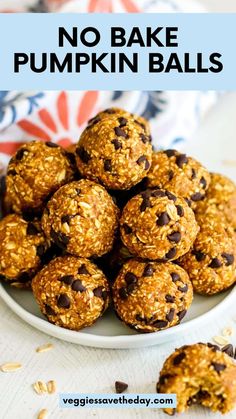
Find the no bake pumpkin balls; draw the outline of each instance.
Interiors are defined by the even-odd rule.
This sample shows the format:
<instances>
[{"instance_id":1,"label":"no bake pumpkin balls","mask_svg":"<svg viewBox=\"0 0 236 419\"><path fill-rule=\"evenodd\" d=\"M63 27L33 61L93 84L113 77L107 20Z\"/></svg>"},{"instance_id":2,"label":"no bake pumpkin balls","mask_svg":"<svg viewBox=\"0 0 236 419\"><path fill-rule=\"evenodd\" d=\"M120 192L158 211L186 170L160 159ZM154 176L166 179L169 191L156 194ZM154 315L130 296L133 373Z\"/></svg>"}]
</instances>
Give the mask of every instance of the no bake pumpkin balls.
<instances>
[{"instance_id":1,"label":"no bake pumpkin balls","mask_svg":"<svg viewBox=\"0 0 236 419\"><path fill-rule=\"evenodd\" d=\"M177 394L177 407L164 409L166 413L172 415L176 412L181 413L185 412L193 404L200 404L211 409L214 412L226 413L233 409L236 403L236 365L233 359L227 354L222 352L214 345L199 343L178 348L167 359L162 368L157 386L157 393Z\"/></svg>"},{"instance_id":2,"label":"no bake pumpkin balls","mask_svg":"<svg viewBox=\"0 0 236 419\"><path fill-rule=\"evenodd\" d=\"M41 212L48 197L58 189L62 185L73 179L73 171L71 163L65 151L55 143L50 142L32 141L21 146L9 162L6 179L6 199L7 207L17 213L28 212Z\"/></svg>"},{"instance_id":3,"label":"no bake pumpkin balls","mask_svg":"<svg viewBox=\"0 0 236 419\"><path fill-rule=\"evenodd\" d=\"M42 232L39 221L28 222L18 215L14 214L10 214L0 221L0 279L4 280L14 286L19 287L25 287L29 286L32 277L40 267L42 257L49 246L49 244Z\"/></svg>"},{"instance_id":4,"label":"no bake pumpkin balls","mask_svg":"<svg viewBox=\"0 0 236 419\"><path fill-rule=\"evenodd\" d=\"M67 329L78 330L91 325L101 316L108 306L109 300L109 287L106 278L100 269L94 264L87 259L70 256L63 256L53 260L38 273L34 278L32 282L32 286L33 292L43 314L47 317L50 322Z\"/></svg>"},{"instance_id":5,"label":"no bake pumpkin balls","mask_svg":"<svg viewBox=\"0 0 236 419\"><path fill-rule=\"evenodd\" d=\"M198 293L210 295L215 294L231 286L236 281L235 234L230 226L224 223L224 219L218 214L208 213L197 217L200 229L192 249L179 260L180 264L188 273L193 285L194 290Z\"/></svg>"},{"instance_id":6,"label":"no bake pumpkin balls","mask_svg":"<svg viewBox=\"0 0 236 419\"><path fill-rule=\"evenodd\" d=\"M147 135L145 129L132 118L125 117L114 114L106 117L96 119L83 131L76 149L76 156L78 169L83 176L102 184L109 189L129 189L143 179L146 175L151 165L152 148L149 135Z\"/></svg>"},{"instance_id":7,"label":"no bake pumpkin balls","mask_svg":"<svg viewBox=\"0 0 236 419\"><path fill-rule=\"evenodd\" d=\"M42 219L42 227L47 237L70 254L83 257L96 257L101 256L111 250L118 225L118 219L119 211L108 192L100 185L88 180L75 181L61 187L53 196L49 201L44 211Z\"/></svg>"},{"instance_id":8,"label":"no bake pumpkin balls","mask_svg":"<svg viewBox=\"0 0 236 419\"><path fill-rule=\"evenodd\" d=\"M123 242L131 253L140 257L163 262L174 260L186 253L191 247L197 235L199 229L193 212L184 199L176 196L168 191L159 189L153 190L149 189L133 197L126 205L122 213L120 222L121 238Z\"/></svg>"},{"instance_id":9,"label":"no bake pumpkin balls","mask_svg":"<svg viewBox=\"0 0 236 419\"><path fill-rule=\"evenodd\" d=\"M192 208L196 207L197 202L201 201L205 196L208 187L210 182L210 175L208 172L198 161L175 150L170 149L165 151L154 152L152 158L152 163L151 168L147 176L147 186L151 188L158 187L166 189L186 199L189 204Z\"/></svg>"},{"instance_id":10,"label":"no bake pumpkin balls","mask_svg":"<svg viewBox=\"0 0 236 419\"><path fill-rule=\"evenodd\" d=\"M187 274L183 269L178 266L171 263L164 264L160 264L153 262L147 262L136 259L131 259L124 264L113 286L113 295L114 307L119 318L128 326L140 332L153 332L173 326L182 320L191 304L193 296L192 286Z\"/></svg>"}]
</instances>

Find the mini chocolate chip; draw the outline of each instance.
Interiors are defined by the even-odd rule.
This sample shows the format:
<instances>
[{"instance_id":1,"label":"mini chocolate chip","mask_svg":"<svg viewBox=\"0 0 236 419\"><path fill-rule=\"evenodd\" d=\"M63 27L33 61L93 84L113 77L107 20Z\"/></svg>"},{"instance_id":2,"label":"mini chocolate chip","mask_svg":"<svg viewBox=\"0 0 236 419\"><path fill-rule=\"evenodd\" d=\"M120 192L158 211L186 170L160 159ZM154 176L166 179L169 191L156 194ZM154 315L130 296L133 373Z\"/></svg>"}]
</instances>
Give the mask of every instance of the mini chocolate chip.
<instances>
[{"instance_id":1,"label":"mini chocolate chip","mask_svg":"<svg viewBox=\"0 0 236 419\"><path fill-rule=\"evenodd\" d=\"M153 193L151 189L147 189L139 194L142 196L140 197L145 198L149 198L154 195L151 194Z\"/></svg>"},{"instance_id":2,"label":"mini chocolate chip","mask_svg":"<svg viewBox=\"0 0 236 419\"><path fill-rule=\"evenodd\" d=\"M66 283L64 284L70 285L72 284L74 280L74 276L72 275L64 275L66 276L61 276L63 277L59 278L60 281Z\"/></svg>"},{"instance_id":3,"label":"mini chocolate chip","mask_svg":"<svg viewBox=\"0 0 236 419\"><path fill-rule=\"evenodd\" d=\"M117 139L115 139L110 142L114 145L116 151L117 150L119 149L122 148L122 143Z\"/></svg>"},{"instance_id":4,"label":"mini chocolate chip","mask_svg":"<svg viewBox=\"0 0 236 419\"><path fill-rule=\"evenodd\" d=\"M76 149L76 153L80 158L83 162L87 164L91 158L91 157L87 151L86 151L84 147L80 147Z\"/></svg>"},{"instance_id":5,"label":"mini chocolate chip","mask_svg":"<svg viewBox=\"0 0 236 419\"><path fill-rule=\"evenodd\" d=\"M169 157L175 156L176 154L176 150L172 149L167 149L169 150L164 150L163 153L167 155Z\"/></svg>"},{"instance_id":6,"label":"mini chocolate chip","mask_svg":"<svg viewBox=\"0 0 236 419\"><path fill-rule=\"evenodd\" d=\"M213 350L214 352L219 351L220 351L220 347L217 345L213 344L209 342L208 341L207 346Z\"/></svg>"},{"instance_id":7,"label":"mini chocolate chip","mask_svg":"<svg viewBox=\"0 0 236 419\"><path fill-rule=\"evenodd\" d=\"M122 129L119 127L115 127L114 130L116 135L119 136L126 138L128 138L128 134Z\"/></svg>"},{"instance_id":8,"label":"mini chocolate chip","mask_svg":"<svg viewBox=\"0 0 236 419\"><path fill-rule=\"evenodd\" d=\"M61 222L64 223L68 223L69 224L71 217L69 215L65 215L61 217Z\"/></svg>"},{"instance_id":9,"label":"mini chocolate chip","mask_svg":"<svg viewBox=\"0 0 236 419\"><path fill-rule=\"evenodd\" d=\"M206 257L206 253L205 255L203 252L196 250L192 250L192 254L195 256L197 261L199 262L203 261Z\"/></svg>"},{"instance_id":10,"label":"mini chocolate chip","mask_svg":"<svg viewBox=\"0 0 236 419\"><path fill-rule=\"evenodd\" d=\"M170 274L173 282L176 282L181 279L179 274L174 272L173 272Z\"/></svg>"},{"instance_id":11,"label":"mini chocolate chip","mask_svg":"<svg viewBox=\"0 0 236 419\"><path fill-rule=\"evenodd\" d=\"M178 285L178 290L184 293L186 293L188 290L188 286L186 283L183 287L179 286Z\"/></svg>"},{"instance_id":12,"label":"mini chocolate chip","mask_svg":"<svg viewBox=\"0 0 236 419\"><path fill-rule=\"evenodd\" d=\"M110 108L106 109L102 112L104 113L111 114L115 114L116 112L114 109Z\"/></svg>"},{"instance_id":13,"label":"mini chocolate chip","mask_svg":"<svg viewBox=\"0 0 236 419\"><path fill-rule=\"evenodd\" d=\"M164 384L166 383L164 382L168 379L173 377L174 376L168 373L166 374L165 374L161 376L160 375L159 382L161 385Z\"/></svg>"},{"instance_id":14,"label":"mini chocolate chip","mask_svg":"<svg viewBox=\"0 0 236 419\"><path fill-rule=\"evenodd\" d=\"M156 320L156 321L152 323L155 327L160 328L160 329L166 327L168 325L168 321L162 320Z\"/></svg>"},{"instance_id":15,"label":"mini chocolate chip","mask_svg":"<svg viewBox=\"0 0 236 419\"><path fill-rule=\"evenodd\" d=\"M110 172L112 171L112 166L111 161L110 159L106 159L104 162L104 170Z\"/></svg>"},{"instance_id":16,"label":"mini chocolate chip","mask_svg":"<svg viewBox=\"0 0 236 419\"><path fill-rule=\"evenodd\" d=\"M167 236L168 240L176 243L179 243L181 239L181 233L179 232L174 232L172 233Z\"/></svg>"},{"instance_id":17,"label":"mini chocolate chip","mask_svg":"<svg viewBox=\"0 0 236 419\"><path fill-rule=\"evenodd\" d=\"M224 370L226 369L226 365L220 363L214 362L211 363L211 364L217 373L219 373Z\"/></svg>"},{"instance_id":18,"label":"mini chocolate chip","mask_svg":"<svg viewBox=\"0 0 236 419\"><path fill-rule=\"evenodd\" d=\"M123 117L119 117L118 120L120 125L119 125L121 128L125 126L126 126L126 125L128 121L127 119Z\"/></svg>"},{"instance_id":19,"label":"mini chocolate chip","mask_svg":"<svg viewBox=\"0 0 236 419\"><path fill-rule=\"evenodd\" d=\"M182 168L184 164L187 164L188 163L188 159L186 155L185 154L181 154L177 156L176 159L176 163L179 168Z\"/></svg>"},{"instance_id":20,"label":"mini chocolate chip","mask_svg":"<svg viewBox=\"0 0 236 419\"><path fill-rule=\"evenodd\" d=\"M223 353L225 353L231 357L234 358L234 349L232 344L228 344L226 345L221 349Z\"/></svg>"},{"instance_id":21,"label":"mini chocolate chip","mask_svg":"<svg viewBox=\"0 0 236 419\"><path fill-rule=\"evenodd\" d=\"M142 157L141 155L137 161L137 164L141 165L144 161L145 163L145 167L144 165L145 170L148 170L150 166L150 164L146 157L147 156L142 155Z\"/></svg>"},{"instance_id":22,"label":"mini chocolate chip","mask_svg":"<svg viewBox=\"0 0 236 419\"><path fill-rule=\"evenodd\" d=\"M87 269L85 264L83 264L79 267L78 271L78 275L79 274L89 275L89 273Z\"/></svg>"},{"instance_id":23,"label":"mini chocolate chip","mask_svg":"<svg viewBox=\"0 0 236 419\"><path fill-rule=\"evenodd\" d=\"M141 139L144 144L146 144L147 142L151 142L150 141L149 137L142 133L141 132L140 137Z\"/></svg>"},{"instance_id":24,"label":"mini chocolate chip","mask_svg":"<svg viewBox=\"0 0 236 419\"><path fill-rule=\"evenodd\" d=\"M115 389L117 394L121 394L122 393L128 388L128 384L127 384L123 382L117 381L115 383Z\"/></svg>"},{"instance_id":25,"label":"mini chocolate chip","mask_svg":"<svg viewBox=\"0 0 236 419\"><path fill-rule=\"evenodd\" d=\"M226 258L226 266L229 266L233 264L234 262L234 256L233 254L223 253L222 252L222 256L225 260Z\"/></svg>"},{"instance_id":26,"label":"mini chocolate chip","mask_svg":"<svg viewBox=\"0 0 236 419\"><path fill-rule=\"evenodd\" d=\"M168 178L170 182L173 178L174 176L174 171L173 170L169 170L168 173Z\"/></svg>"},{"instance_id":27,"label":"mini chocolate chip","mask_svg":"<svg viewBox=\"0 0 236 419\"><path fill-rule=\"evenodd\" d=\"M211 262L208 266L211 268L216 269L221 267L222 265L221 261L217 258L213 258Z\"/></svg>"},{"instance_id":28,"label":"mini chocolate chip","mask_svg":"<svg viewBox=\"0 0 236 419\"><path fill-rule=\"evenodd\" d=\"M173 320L175 312L175 309L173 308L172 307L166 316L167 321L170 322Z\"/></svg>"},{"instance_id":29,"label":"mini chocolate chip","mask_svg":"<svg viewBox=\"0 0 236 419\"><path fill-rule=\"evenodd\" d=\"M130 283L127 287L127 293L130 294L134 291L136 287L136 283Z\"/></svg>"},{"instance_id":30,"label":"mini chocolate chip","mask_svg":"<svg viewBox=\"0 0 236 419\"><path fill-rule=\"evenodd\" d=\"M130 284L137 283L138 278L137 277L136 275L131 272L127 272L125 276L125 280L127 284Z\"/></svg>"},{"instance_id":31,"label":"mini chocolate chip","mask_svg":"<svg viewBox=\"0 0 236 419\"><path fill-rule=\"evenodd\" d=\"M73 282L71 287L73 291L79 292L83 292L86 291L86 287L84 286L83 285L81 281L81 280L78 279Z\"/></svg>"},{"instance_id":32,"label":"mini chocolate chip","mask_svg":"<svg viewBox=\"0 0 236 419\"><path fill-rule=\"evenodd\" d=\"M67 294L60 294L60 296L58 298L57 303L58 307L65 308L69 308L70 306L70 299Z\"/></svg>"},{"instance_id":33,"label":"mini chocolate chip","mask_svg":"<svg viewBox=\"0 0 236 419\"><path fill-rule=\"evenodd\" d=\"M143 275L144 277L148 277L152 276L154 272L153 268L151 264L147 264L144 269Z\"/></svg>"},{"instance_id":34,"label":"mini chocolate chip","mask_svg":"<svg viewBox=\"0 0 236 419\"><path fill-rule=\"evenodd\" d=\"M167 212L162 212L158 217L157 221L156 222L157 225L159 226L163 226L167 225L170 221L170 218Z\"/></svg>"},{"instance_id":35,"label":"mini chocolate chip","mask_svg":"<svg viewBox=\"0 0 236 419\"><path fill-rule=\"evenodd\" d=\"M17 173L15 169L12 169L7 171L7 175L10 175L15 176Z\"/></svg>"},{"instance_id":36,"label":"mini chocolate chip","mask_svg":"<svg viewBox=\"0 0 236 419\"><path fill-rule=\"evenodd\" d=\"M166 195L168 198L169 199L175 202L177 199L177 197L175 195L168 191L166 191Z\"/></svg>"},{"instance_id":37,"label":"mini chocolate chip","mask_svg":"<svg viewBox=\"0 0 236 419\"><path fill-rule=\"evenodd\" d=\"M183 217L184 215L184 210L182 206L180 205L176 205L177 212L178 216Z\"/></svg>"},{"instance_id":38,"label":"mini chocolate chip","mask_svg":"<svg viewBox=\"0 0 236 419\"><path fill-rule=\"evenodd\" d=\"M175 257L177 252L177 249L174 247L172 248L166 253L165 258L167 259L171 259Z\"/></svg>"},{"instance_id":39,"label":"mini chocolate chip","mask_svg":"<svg viewBox=\"0 0 236 419\"><path fill-rule=\"evenodd\" d=\"M150 198L144 198L140 206L140 212L144 212L147 208L151 208L151 203L149 199Z\"/></svg>"},{"instance_id":40,"label":"mini chocolate chip","mask_svg":"<svg viewBox=\"0 0 236 419\"><path fill-rule=\"evenodd\" d=\"M37 256L41 257L42 256L43 256L45 250L43 245L38 245L37 248L37 252L36 250Z\"/></svg>"},{"instance_id":41,"label":"mini chocolate chip","mask_svg":"<svg viewBox=\"0 0 236 419\"><path fill-rule=\"evenodd\" d=\"M60 247L65 248L69 242L69 237L67 237L64 233L60 232L55 232L52 228L50 234L53 241Z\"/></svg>"},{"instance_id":42,"label":"mini chocolate chip","mask_svg":"<svg viewBox=\"0 0 236 419\"><path fill-rule=\"evenodd\" d=\"M92 126L93 126L102 120L101 119L100 117L93 117L95 118L91 118L89 121L89 125Z\"/></svg>"},{"instance_id":43,"label":"mini chocolate chip","mask_svg":"<svg viewBox=\"0 0 236 419\"><path fill-rule=\"evenodd\" d=\"M197 176L196 170L193 168L192 169L192 174L191 179L194 180Z\"/></svg>"},{"instance_id":44,"label":"mini chocolate chip","mask_svg":"<svg viewBox=\"0 0 236 419\"><path fill-rule=\"evenodd\" d=\"M66 156L72 166L75 166L76 165L76 161L75 154L71 152L66 152Z\"/></svg>"},{"instance_id":45,"label":"mini chocolate chip","mask_svg":"<svg viewBox=\"0 0 236 419\"><path fill-rule=\"evenodd\" d=\"M192 203L190 199L186 198L184 198L189 207L191 207Z\"/></svg>"},{"instance_id":46,"label":"mini chocolate chip","mask_svg":"<svg viewBox=\"0 0 236 419\"><path fill-rule=\"evenodd\" d=\"M179 365L186 356L187 355L183 352L180 353L176 356L175 357L173 360L173 365L177 366L178 365Z\"/></svg>"},{"instance_id":47,"label":"mini chocolate chip","mask_svg":"<svg viewBox=\"0 0 236 419\"><path fill-rule=\"evenodd\" d=\"M152 197L160 198L162 197L166 197L166 195L165 191L161 190L157 190L159 189L152 191L151 194Z\"/></svg>"},{"instance_id":48,"label":"mini chocolate chip","mask_svg":"<svg viewBox=\"0 0 236 419\"><path fill-rule=\"evenodd\" d=\"M21 161L24 156L25 151L27 151L26 149L22 148L23 149L19 149L16 154L15 156L16 160Z\"/></svg>"},{"instance_id":49,"label":"mini chocolate chip","mask_svg":"<svg viewBox=\"0 0 236 419\"><path fill-rule=\"evenodd\" d=\"M180 322L185 316L187 312L187 310L183 310L179 312L178 311L177 315L179 319Z\"/></svg>"},{"instance_id":50,"label":"mini chocolate chip","mask_svg":"<svg viewBox=\"0 0 236 419\"><path fill-rule=\"evenodd\" d=\"M126 291L125 287L123 287L119 289L119 295L122 300L124 300L128 298L128 295Z\"/></svg>"},{"instance_id":51,"label":"mini chocolate chip","mask_svg":"<svg viewBox=\"0 0 236 419\"><path fill-rule=\"evenodd\" d=\"M165 301L168 303L174 303L175 299L175 297L168 294L165 296Z\"/></svg>"},{"instance_id":52,"label":"mini chocolate chip","mask_svg":"<svg viewBox=\"0 0 236 419\"><path fill-rule=\"evenodd\" d=\"M123 228L126 234L131 234L132 233L132 229L128 224L124 223L123 226Z\"/></svg>"},{"instance_id":53,"label":"mini chocolate chip","mask_svg":"<svg viewBox=\"0 0 236 419\"><path fill-rule=\"evenodd\" d=\"M199 192L197 192L192 195L191 196L191 200L195 202L201 201L204 197L204 195L203 195Z\"/></svg>"},{"instance_id":54,"label":"mini chocolate chip","mask_svg":"<svg viewBox=\"0 0 236 419\"><path fill-rule=\"evenodd\" d=\"M45 144L49 147L54 148L58 148L59 146L59 145L50 141L47 141Z\"/></svg>"},{"instance_id":55,"label":"mini chocolate chip","mask_svg":"<svg viewBox=\"0 0 236 419\"><path fill-rule=\"evenodd\" d=\"M45 310L48 315L55 315L56 314L54 310L48 305L46 303L45 308Z\"/></svg>"},{"instance_id":56,"label":"mini chocolate chip","mask_svg":"<svg viewBox=\"0 0 236 419\"><path fill-rule=\"evenodd\" d=\"M27 230L26 231L27 235L37 235L39 232L35 225L31 222L29 222L27 226Z\"/></svg>"},{"instance_id":57,"label":"mini chocolate chip","mask_svg":"<svg viewBox=\"0 0 236 419\"><path fill-rule=\"evenodd\" d=\"M205 178L203 177L201 177L200 182L201 186L202 184L203 189L206 189L207 185L207 182Z\"/></svg>"}]
</instances>

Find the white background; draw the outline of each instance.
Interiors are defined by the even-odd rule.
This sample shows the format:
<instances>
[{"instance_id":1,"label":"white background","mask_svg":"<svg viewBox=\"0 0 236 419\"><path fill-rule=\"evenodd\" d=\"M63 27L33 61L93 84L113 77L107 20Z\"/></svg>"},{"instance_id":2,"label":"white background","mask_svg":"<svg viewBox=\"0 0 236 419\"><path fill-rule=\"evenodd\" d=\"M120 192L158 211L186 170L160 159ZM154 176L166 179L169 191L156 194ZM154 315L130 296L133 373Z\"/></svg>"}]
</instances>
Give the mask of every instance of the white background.
<instances>
[{"instance_id":1,"label":"white background","mask_svg":"<svg viewBox=\"0 0 236 419\"><path fill-rule=\"evenodd\" d=\"M205 7L209 9L209 11L216 12L236 12L236 1L234 0L200 0L199 2L203 4Z\"/></svg>"}]
</instances>

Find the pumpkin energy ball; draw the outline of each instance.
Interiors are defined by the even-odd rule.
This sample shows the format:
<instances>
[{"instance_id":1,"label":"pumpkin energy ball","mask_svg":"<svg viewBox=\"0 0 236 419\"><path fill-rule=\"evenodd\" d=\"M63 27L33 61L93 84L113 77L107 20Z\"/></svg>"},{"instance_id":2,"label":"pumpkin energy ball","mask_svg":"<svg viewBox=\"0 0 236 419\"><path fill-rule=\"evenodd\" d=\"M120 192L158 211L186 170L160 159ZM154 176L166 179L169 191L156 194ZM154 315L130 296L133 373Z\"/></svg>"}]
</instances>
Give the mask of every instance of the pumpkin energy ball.
<instances>
[{"instance_id":1,"label":"pumpkin energy ball","mask_svg":"<svg viewBox=\"0 0 236 419\"><path fill-rule=\"evenodd\" d=\"M180 413L184 412L193 404L200 404L211 409L214 412L226 413L233 409L236 403L236 365L233 359L227 354L220 351L216 345L199 343L178 348L166 360L160 373L159 381L157 384L157 393L177 394L177 408L167 408L163 410L172 416L175 412Z\"/></svg>"},{"instance_id":2,"label":"pumpkin energy ball","mask_svg":"<svg viewBox=\"0 0 236 419\"><path fill-rule=\"evenodd\" d=\"M118 219L119 211L108 192L100 185L88 180L81 180L72 182L62 187L55 193L46 206L42 219L42 227L47 237L69 253L73 255L84 257L96 257L101 256L111 250L118 225Z\"/></svg>"},{"instance_id":3,"label":"pumpkin energy ball","mask_svg":"<svg viewBox=\"0 0 236 419\"><path fill-rule=\"evenodd\" d=\"M11 206L12 210L17 213L28 212L41 212L49 196L56 191L59 187L73 179L73 171L71 163L65 151L61 147L54 143L48 142L32 141L21 146L10 161L7 172L6 181L6 197L7 207Z\"/></svg>"},{"instance_id":4,"label":"pumpkin energy ball","mask_svg":"<svg viewBox=\"0 0 236 419\"><path fill-rule=\"evenodd\" d=\"M219 212L226 217L227 220L233 227L236 231L236 186L234 182L229 179L225 176L215 173L211 173L211 182L206 194L206 198L202 201L198 203L196 210L197 213Z\"/></svg>"},{"instance_id":5,"label":"pumpkin energy ball","mask_svg":"<svg viewBox=\"0 0 236 419\"><path fill-rule=\"evenodd\" d=\"M124 264L113 286L113 299L116 312L119 318L127 325L140 332L155 332L159 330L168 328L177 324L182 320L191 304L193 296L192 285L186 272L178 266L171 263L161 264L153 262L147 262L136 259L131 259Z\"/></svg>"},{"instance_id":6,"label":"pumpkin energy ball","mask_svg":"<svg viewBox=\"0 0 236 419\"><path fill-rule=\"evenodd\" d=\"M87 127L82 134L76 149L76 156L78 169L83 176L102 184L109 189L129 189L140 181L146 176L151 165L152 149L150 138L146 133L143 127L132 119L130 119L114 115L108 115L108 117L103 117L102 119L94 120L92 124Z\"/></svg>"},{"instance_id":7,"label":"pumpkin energy ball","mask_svg":"<svg viewBox=\"0 0 236 419\"><path fill-rule=\"evenodd\" d=\"M165 150L167 151L154 152L152 158L152 163L151 168L147 175L147 186L150 188L157 187L166 189L186 199L189 204L192 208L196 208L196 203L204 198L210 182L210 175L206 169L196 160L181 153L175 150Z\"/></svg>"},{"instance_id":8,"label":"pumpkin energy ball","mask_svg":"<svg viewBox=\"0 0 236 419\"><path fill-rule=\"evenodd\" d=\"M221 216L216 214L209 213L197 217L197 219L200 229L192 249L179 260L180 264L188 273L193 285L194 290L198 293L210 295L215 294L224 290L231 286L235 282L236 278L235 241L235 235L232 228L228 225L225 226Z\"/></svg>"},{"instance_id":9,"label":"pumpkin energy ball","mask_svg":"<svg viewBox=\"0 0 236 419\"><path fill-rule=\"evenodd\" d=\"M41 265L41 259L48 247L48 243L45 238L38 222L28 222L16 214L8 215L0 221L0 279L4 280L14 286L19 287L26 287L30 285L31 279L40 267Z\"/></svg>"},{"instance_id":10,"label":"pumpkin energy ball","mask_svg":"<svg viewBox=\"0 0 236 419\"><path fill-rule=\"evenodd\" d=\"M191 248L199 230L193 211L188 205L184 199L176 196L168 191L159 189L153 190L149 189L133 197L126 205L122 213L120 222L121 228L121 239L131 253L140 257L163 262L174 260L187 252Z\"/></svg>"},{"instance_id":11,"label":"pumpkin energy ball","mask_svg":"<svg viewBox=\"0 0 236 419\"><path fill-rule=\"evenodd\" d=\"M32 286L33 292L43 314L47 317L50 322L67 329L78 330L91 325L101 316L108 306L109 300L109 287L106 278L100 269L94 264L87 259L70 256L62 256L54 259L39 272L34 278L32 282Z\"/></svg>"}]
</instances>

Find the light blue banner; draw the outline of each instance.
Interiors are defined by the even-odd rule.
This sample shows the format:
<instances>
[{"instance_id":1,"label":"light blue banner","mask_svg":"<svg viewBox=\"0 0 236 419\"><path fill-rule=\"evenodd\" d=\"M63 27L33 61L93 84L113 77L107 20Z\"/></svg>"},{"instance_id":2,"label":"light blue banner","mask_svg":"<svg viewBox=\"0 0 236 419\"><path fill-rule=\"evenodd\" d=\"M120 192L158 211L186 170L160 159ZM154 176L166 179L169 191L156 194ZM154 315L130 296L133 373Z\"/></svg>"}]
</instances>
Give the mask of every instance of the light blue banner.
<instances>
[{"instance_id":1,"label":"light blue banner","mask_svg":"<svg viewBox=\"0 0 236 419\"><path fill-rule=\"evenodd\" d=\"M235 75L236 63L235 43L236 35L236 14L182 14L178 13L168 14L39 14L0 14L0 90L9 90L121 90L236 90L236 79ZM100 41L95 47L85 46L81 41L81 32L88 27L94 27L99 31ZM111 46L111 27L122 27L125 31L125 46ZM73 27L77 28L78 44L74 47L63 36L64 46L59 48L59 27L63 27L72 38ZM159 44L149 39L151 46L147 46L146 31L148 26L152 32L158 27L164 27L158 34ZM146 46L141 46L137 42L128 48L127 44L133 27L138 28L142 40L136 33L136 39ZM124 60L123 54L135 67L135 58L137 70L133 72ZM85 39L89 42L96 38L94 33L87 33ZM172 27L170 40L166 32L166 27ZM157 54L161 54L164 62L158 64ZM57 63L65 69L61 72L58 71ZM173 58L172 54L177 54L178 64ZM43 69L36 73L32 68ZM173 46L176 42L179 46ZM160 72L155 71L162 68ZM170 55L172 60L170 65Z\"/></svg>"},{"instance_id":2,"label":"light blue banner","mask_svg":"<svg viewBox=\"0 0 236 419\"><path fill-rule=\"evenodd\" d=\"M117 408L153 408L176 408L176 394L131 394L101 394L63 393L59 395L59 408L88 408L93 409L104 408L108 408L112 409Z\"/></svg>"}]
</instances>

